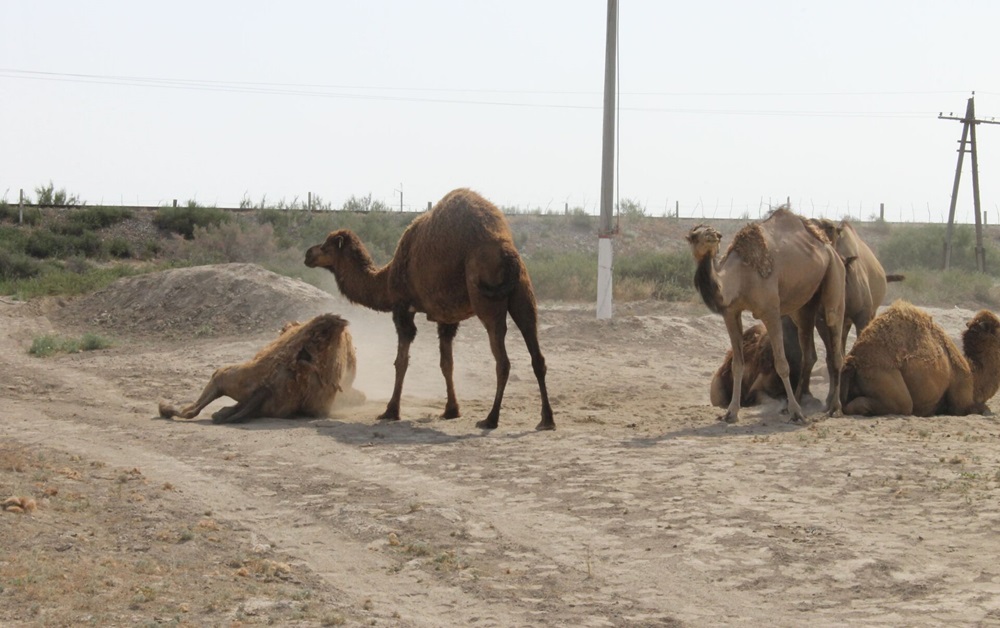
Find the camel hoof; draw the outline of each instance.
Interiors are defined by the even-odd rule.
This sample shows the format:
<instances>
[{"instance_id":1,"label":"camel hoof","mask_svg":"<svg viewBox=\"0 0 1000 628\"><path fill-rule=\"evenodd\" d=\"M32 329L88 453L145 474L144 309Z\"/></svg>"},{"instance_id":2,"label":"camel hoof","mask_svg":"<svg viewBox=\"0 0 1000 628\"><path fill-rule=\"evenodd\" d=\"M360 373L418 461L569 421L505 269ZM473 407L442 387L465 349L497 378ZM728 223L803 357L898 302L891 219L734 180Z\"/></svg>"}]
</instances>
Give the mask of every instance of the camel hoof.
<instances>
[{"instance_id":1,"label":"camel hoof","mask_svg":"<svg viewBox=\"0 0 1000 628\"><path fill-rule=\"evenodd\" d=\"M718 420L724 422L728 424L734 424L738 421L738 417L728 412L718 418Z\"/></svg>"},{"instance_id":2,"label":"camel hoof","mask_svg":"<svg viewBox=\"0 0 1000 628\"><path fill-rule=\"evenodd\" d=\"M490 430L498 428L498 421L494 420L484 419L485 420L478 421L475 426L479 429Z\"/></svg>"},{"instance_id":3,"label":"camel hoof","mask_svg":"<svg viewBox=\"0 0 1000 628\"><path fill-rule=\"evenodd\" d=\"M377 420L382 421L397 421L401 419L398 413L390 413L388 410L377 417Z\"/></svg>"},{"instance_id":4,"label":"camel hoof","mask_svg":"<svg viewBox=\"0 0 1000 628\"><path fill-rule=\"evenodd\" d=\"M806 425L810 422L800 413L796 413L790 417L789 422L793 424L802 425Z\"/></svg>"},{"instance_id":5,"label":"camel hoof","mask_svg":"<svg viewBox=\"0 0 1000 628\"><path fill-rule=\"evenodd\" d=\"M543 420L535 427L535 431L546 431L555 430L556 428L554 421L550 420L549 421Z\"/></svg>"},{"instance_id":6,"label":"camel hoof","mask_svg":"<svg viewBox=\"0 0 1000 628\"><path fill-rule=\"evenodd\" d=\"M458 407L451 409L447 407L441 416L442 419L449 420L461 417Z\"/></svg>"}]
</instances>

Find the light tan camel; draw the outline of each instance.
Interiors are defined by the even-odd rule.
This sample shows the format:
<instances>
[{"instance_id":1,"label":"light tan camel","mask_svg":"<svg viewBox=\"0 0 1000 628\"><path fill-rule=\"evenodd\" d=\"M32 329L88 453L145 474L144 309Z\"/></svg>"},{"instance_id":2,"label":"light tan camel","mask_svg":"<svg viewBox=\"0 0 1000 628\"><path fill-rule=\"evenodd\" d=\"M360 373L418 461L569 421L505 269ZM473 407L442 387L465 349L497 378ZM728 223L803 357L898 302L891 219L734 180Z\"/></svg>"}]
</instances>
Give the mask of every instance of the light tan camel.
<instances>
[{"instance_id":1,"label":"light tan camel","mask_svg":"<svg viewBox=\"0 0 1000 628\"><path fill-rule=\"evenodd\" d=\"M828 219L818 219L813 221L828 237L834 244L836 250L847 263L844 322L842 333L842 350L846 351L846 343L852 323L858 334L874 318L886 295L888 282L896 282L904 280L904 276L896 274L888 275L869 246L862 240L848 220L844 220L838 225ZM821 336L825 331L824 326L818 326Z\"/></svg>"},{"instance_id":2,"label":"light tan camel","mask_svg":"<svg viewBox=\"0 0 1000 628\"><path fill-rule=\"evenodd\" d=\"M705 225L696 226L686 235L696 262L695 285L709 309L723 316L733 351L733 393L727 412L720 418L730 423L737 420L741 401L744 358L742 347L742 312L747 309L764 324L770 338L776 371L784 384L791 421L804 422L798 395L789 382L789 367L784 350L780 316L790 315L797 328L803 358L799 386L809 377L816 358L813 333L817 312L822 307L833 338L840 338L844 308L845 272L844 263L824 234L799 216L782 207L776 210L763 222L749 224L738 233L721 261L716 260L721 236L718 231ZM832 415L840 411L839 376L843 358L839 343L827 343L827 360L831 382L825 410Z\"/></svg>"},{"instance_id":3,"label":"light tan camel","mask_svg":"<svg viewBox=\"0 0 1000 628\"><path fill-rule=\"evenodd\" d=\"M379 269L358 237L348 229L331 232L323 243L309 248L304 259L307 266L328 268L334 275L340 291L349 300L378 311L392 312L398 339L394 389L385 411L378 419L398 420L403 382L409 361L409 348L416 335L415 313L421 312L438 324L441 369L446 382L447 398L443 419L461 416L454 389L452 344L460 322L476 315L487 330L496 364L496 394L489 415L475 425L482 429L496 429L511 365L505 347L508 312L521 332L528 349L541 395L541 420L535 429L548 430L555 428L545 382L546 364L538 344L536 303L529 275L514 245L511 232L503 213L482 196L468 189L457 189L444 196L434 208L414 220L402 235L392 261Z\"/></svg>"},{"instance_id":4,"label":"light tan camel","mask_svg":"<svg viewBox=\"0 0 1000 628\"><path fill-rule=\"evenodd\" d=\"M1000 389L1000 319L990 311L982 310L969 321L962 337L964 356L940 326L925 312L904 301L896 301L863 330L845 360L842 394L845 415L885 415L892 414L920 416L982 414L990 413L985 403Z\"/></svg>"},{"instance_id":5,"label":"light tan camel","mask_svg":"<svg viewBox=\"0 0 1000 628\"><path fill-rule=\"evenodd\" d=\"M213 423L243 422L258 417L288 418L293 416L326 417L334 403L362 403L365 395L352 387L356 372L356 354L346 320L334 314L323 314L305 323L287 323L277 338L262 349L249 362L222 367L216 370L197 401L179 410L162 400L159 405L160 415L165 418L193 419L210 403L220 397L227 396L237 401L237 405L224 407L213 414Z\"/></svg>"},{"instance_id":6,"label":"light tan camel","mask_svg":"<svg viewBox=\"0 0 1000 628\"><path fill-rule=\"evenodd\" d=\"M774 398L785 398L784 384L775 369L773 353L768 335L763 325L758 323L746 330L743 335L744 371L741 388L742 392L741 407L748 407L761 403L764 395ZM732 367L733 353L730 349L726 354L723 363L713 376L710 386L710 402L717 407L727 407L732 399L733 385ZM789 365L789 377L792 388L797 390L801 367L801 352L797 338L797 328L788 316L781 316L785 355Z\"/></svg>"},{"instance_id":7,"label":"light tan camel","mask_svg":"<svg viewBox=\"0 0 1000 628\"><path fill-rule=\"evenodd\" d=\"M846 353L847 338L852 325L860 332L876 314L885 296L888 282L905 280L903 275L887 275L874 254L846 219L838 224L826 219L807 220L823 231L831 241L845 263L846 269L844 324L841 339L841 350ZM761 327L749 345L747 337L754 329L747 331L744 337L745 365L743 406L755 405L760 402L759 392L774 397L785 397L781 381L774 369L774 361L767 332ZM797 371L802 360L795 327L787 317L782 317L785 353L790 363L792 386L801 392L802 396L810 395L810 381L805 381L799 390ZM729 402L732 394L731 377L731 350L711 381L710 394L714 406L725 407ZM817 317L816 327L825 345L829 342L829 330L821 309Z\"/></svg>"}]
</instances>

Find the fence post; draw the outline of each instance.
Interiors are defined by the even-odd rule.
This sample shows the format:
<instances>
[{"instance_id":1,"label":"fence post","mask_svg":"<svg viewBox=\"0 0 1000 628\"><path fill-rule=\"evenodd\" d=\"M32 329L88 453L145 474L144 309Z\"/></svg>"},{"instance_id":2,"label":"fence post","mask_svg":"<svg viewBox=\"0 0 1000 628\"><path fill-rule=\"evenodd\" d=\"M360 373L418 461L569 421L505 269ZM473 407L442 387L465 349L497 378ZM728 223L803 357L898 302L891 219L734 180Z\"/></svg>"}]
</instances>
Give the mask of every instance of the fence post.
<instances>
[{"instance_id":1,"label":"fence post","mask_svg":"<svg viewBox=\"0 0 1000 628\"><path fill-rule=\"evenodd\" d=\"M884 203L880 203L880 211L879 218L880 222L884 222Z\"/></svg>"},{"instance_id":2,"label":"fence post","mask_svg":"<svg viewBox=\"0 0 1000 628\"><path fill-rule=\"evenodd\" d=\"M427 204L427 211L430 211L432 206L432 202L430 201L428 201Z\"/></svg>"},{"instance_id":3,"label":"fence post","mask_svg":"<svg viewBox=\"0 0 1000 628\"><path fill-rule=\"evenodd\" d=\"M172 205L175 209L178 205L177 199L173 199Z\"/></svg>"},{"instance_id":4,"label":"fence post","mask_svg":"<svg viewBox=\"0 0 1000 628\"><path fill-rule=\"evenodd\" d=\"M19 189L19 224L23 224L23 214L24 194L23 189Z\"/></svg>"}]
</instances>

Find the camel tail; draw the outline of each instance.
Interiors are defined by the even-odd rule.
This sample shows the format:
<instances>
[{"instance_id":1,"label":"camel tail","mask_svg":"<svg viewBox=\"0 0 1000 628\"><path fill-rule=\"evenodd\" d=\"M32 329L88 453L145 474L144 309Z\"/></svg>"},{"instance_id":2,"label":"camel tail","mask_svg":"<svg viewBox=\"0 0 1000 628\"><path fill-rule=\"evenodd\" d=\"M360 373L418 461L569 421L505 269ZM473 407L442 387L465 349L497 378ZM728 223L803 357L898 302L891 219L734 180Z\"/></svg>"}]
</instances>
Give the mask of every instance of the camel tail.
<instances>
[{"instance_id":1,"label":"camel tail","mask_svg":"<svg viewBox=\"0 0 1000 628\"><path fill-rule=\"evenodd\" d=\"M489 284L483 281L479 281L479 289L482 295L488 298L500 300L509 297L516 287L519 285L522 268L522 261L516 251L504 250L502 254L503 255L502 262L504 269L502 282L498 284Z\"/></svg>"},{"instance_id":2,"label":"camel tail","mask_svg":"<svg viewBox=\"0 0 1000 628\"><path fill-rule=\"evenodd\" d=\"M886 275L886 282L899 282L905 280L905 275L901 274L890 274Z\"/></svg>"},{"instance_id":3,"label":"camel tail","mask_svg":"<svg viewBox=\"0 0 1000 628\"><path fill-rule=\"evenodd\" d=\"M164 401L159 401L158 408L160 417L165 418L173 418L179 413L177 409L173 406Z\"/></svg>"}]
</instances>

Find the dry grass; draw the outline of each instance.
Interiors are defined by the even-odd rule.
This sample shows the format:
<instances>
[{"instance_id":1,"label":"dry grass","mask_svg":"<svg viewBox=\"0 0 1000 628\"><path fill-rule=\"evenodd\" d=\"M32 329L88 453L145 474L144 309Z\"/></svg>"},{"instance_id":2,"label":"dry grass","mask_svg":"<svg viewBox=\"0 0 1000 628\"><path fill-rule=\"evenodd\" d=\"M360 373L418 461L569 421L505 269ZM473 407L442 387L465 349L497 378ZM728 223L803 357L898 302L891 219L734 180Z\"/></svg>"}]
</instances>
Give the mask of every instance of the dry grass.
<instances>
[{"instance_id":1,"label":"dry grass","mask_svg":"<svg viewBox=\"0 0 1000 628\"><path fill-rule=\"evenodd\" d=\"M5 551L0 556L0 624L60 626L79 625L218 625L303 623L313 625L356 624L365 609L351 607L324 589L317 576L297 568L269 549L261 556L232 522L221 521L188 507L173 485L150 483L139 469L115 469L57 452L7 443L0 446L0 534Z\"/></svg>"}]
</instances>

